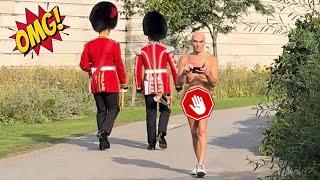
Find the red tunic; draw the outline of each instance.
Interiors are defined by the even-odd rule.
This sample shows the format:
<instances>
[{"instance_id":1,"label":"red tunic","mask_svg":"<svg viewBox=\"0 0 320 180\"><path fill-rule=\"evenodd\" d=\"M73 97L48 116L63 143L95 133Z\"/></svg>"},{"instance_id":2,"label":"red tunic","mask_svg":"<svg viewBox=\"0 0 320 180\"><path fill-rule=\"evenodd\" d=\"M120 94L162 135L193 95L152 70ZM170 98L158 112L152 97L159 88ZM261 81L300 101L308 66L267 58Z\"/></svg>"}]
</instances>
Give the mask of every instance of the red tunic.
<instances>
[{"instance_id":1,"label":"red tunic","mask_svg":"<svg viewBox=\"0 0 320 180\"><path fill-rule=\"evenodd\" d=\"M119 81L121 86L126 86L126 77L125 68L121 56L121 52L119 43L107 38L100 38L100 37L86 43L81 57L80 65L81 69L89 73L90 74L89 83L90 88L92 93L94 94L102 92L120 92Z\"/></svg>"},{"instance_id":2,"label":"red tunic","mask_svg":"<svg viewBox=\"0 0 320 180\"><path fill-rule=\"evenodd\" d=\"M174 82L176 82L177 74L177 69L174 62L173 57L173 48L168 48L162 44L158 42L153 42L143 47L135 53L137 54L136 58L135 75L136 89L143 89L145 95L162 93L171 94L170 77L167 70L168 64L170 67Z\"/></svg>"}]
</instances>

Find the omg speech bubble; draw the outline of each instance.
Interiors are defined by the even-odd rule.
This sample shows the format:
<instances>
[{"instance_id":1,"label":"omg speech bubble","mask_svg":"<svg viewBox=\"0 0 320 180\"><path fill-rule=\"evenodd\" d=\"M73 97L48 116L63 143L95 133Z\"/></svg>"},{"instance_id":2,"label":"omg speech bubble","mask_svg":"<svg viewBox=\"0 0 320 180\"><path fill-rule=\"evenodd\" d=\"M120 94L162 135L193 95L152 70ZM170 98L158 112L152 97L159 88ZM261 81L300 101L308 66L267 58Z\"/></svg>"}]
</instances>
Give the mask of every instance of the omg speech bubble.
<instances>
[{"instance_id":1,"label":"omg speech bubble","mask_svg":"<svg viewBox=\"0 0 320 180\"><path fill-rule=\"evenodd\" d=\"M26 24L16 21L16 23L18 30L16 34L9 37L15 40L16 46L13 51L18 50L25 56L33 49L38 56L39 54L41 45L53 53L52 39L63 41L61 37L60 32L70 27L62 23L65 17L60 15L59 7L55 6L51 11L47 12L42 8L38 5L38 16L37 16L25 7L26 15L26 19L27 23Z\"/></svg>"}]
</instances>

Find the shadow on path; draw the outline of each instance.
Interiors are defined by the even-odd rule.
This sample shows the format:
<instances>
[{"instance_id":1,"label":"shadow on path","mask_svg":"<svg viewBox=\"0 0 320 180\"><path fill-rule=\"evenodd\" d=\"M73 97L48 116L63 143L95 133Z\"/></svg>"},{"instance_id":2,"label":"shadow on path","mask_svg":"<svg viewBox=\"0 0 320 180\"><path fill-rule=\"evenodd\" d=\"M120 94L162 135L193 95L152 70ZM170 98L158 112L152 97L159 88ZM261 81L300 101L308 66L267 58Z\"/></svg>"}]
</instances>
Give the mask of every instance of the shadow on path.
<instances>
[{"instance_id":1,"label":"shadow on path","mask_svg":"<svg viewBox=\"0 0 320 180\"><path fill-rule=\"evenodd\" d=\"M139 159L131 159L120 157L113 157L112 159L113 161L123 165L130 165L143 167L148 168L152 168L163 169L169 171L185 174L188 174L189 172L190 171L182 169L174 168L173 168L167 165L160 164L160 163L147 160Z\"/></svg>"},{"instance_id":2,"label":"shadow on path","mask_svg":"<svg viewBox=\"0 0 320 180\"><path fill-rule=\"evenodd\" d=\"M261 143L261 136L265 127L267 123L267 122L266 118L251 118L246 120L238 122L233 123L233 126L238 130L237 132L227 136L214 138L215 139L208 140L208 144L211 145L227 148L232 149L247 149L252 152L256 155L258 155L258 148Z\"/></svg>"},{"instance_id":3,"label":"shadow on path","mask_svg":"<svg viewBox=\"0 0 320 180\"><path fill-rule=\"evenodd\" d=\"M73 144L80 146L85 147L89 150L98 150L98 146L99 142L98 138L93 134L91 134L89 135L73 139L68 142L68 143ZM118 138L114 137L110 137L109 140L111 147L115 145L120 145L129 147L133 148L142 149L146 149L147 146L145 142L131 140Z\"/></svg>"},{"instance_id":4,"label":"shadow on path","mask_svg":"<svg viewBox=\"0 0 320 180\"><path fill-rule=\"evenodd\" d=\"M172 179L179 180L188 180L199 179L218 180L254 180L259 178L260 177L264 177L260 174L253 172L248 171L238 172L229 172L215 173L207 172L207 174L205 177L201 178L199 178L196 176L188 175L189 171L183 174L186 174L179 177L174 177L162 178L148 178L148 180L160 180L158 179L164 180L168 180ZM143 180L146 178L125 178L128 180ZM119 179L114 179L117 180L121 180Z\"/></svg>"},{"instance_id":5,"label":"shadow on path","mask_svg":"<svg viewBox=\"0 0 320 180\"><path fill-rule=\"evenodd\" d=\"M98 150L98 147L99 141L95 134L91 134L83 136L79 135L80 137L76 137L71 139L67 138L59 138L53 137L49 135L40 133L28 133L30 134L25 134L22 136L26 137L31 138L33 141L52 144L61 142L78 145L78 146L85 147L89 150ZM110 137L109 140L111 147L116 144L133 148L144 149L146 149L147 145L146 143L139 141L125 139L114 137ZM79 136L78 135L74 135L77 136Z\"/></svg>"}]
</instances>

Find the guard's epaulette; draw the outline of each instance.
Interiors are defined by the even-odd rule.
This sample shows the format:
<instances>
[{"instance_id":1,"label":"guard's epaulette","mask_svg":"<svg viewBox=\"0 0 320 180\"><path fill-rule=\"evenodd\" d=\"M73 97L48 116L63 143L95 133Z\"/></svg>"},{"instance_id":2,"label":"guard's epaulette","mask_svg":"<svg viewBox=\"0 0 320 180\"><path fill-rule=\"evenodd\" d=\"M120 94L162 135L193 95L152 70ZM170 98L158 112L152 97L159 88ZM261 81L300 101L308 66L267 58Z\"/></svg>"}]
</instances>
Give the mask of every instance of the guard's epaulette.
<instances>
[{"instance_id":1,"label":"guard's epaulette","mask_svg":"<svg viewBox=\"0 0 320 180\"><path fill-rule=\"evenodd\" d=\"M174 50L174 47L170 46L166 46L167 52L167 53L171 53L174 52L175 48Z\"/></svg>"},{"instance_id":2,"label":"guard's epaulette","mask_svg":"<svg viewBox=\"0 0 320 180\"><path fill-rule=\"evenodd\" d=\"M136 55L139 55L143 52L141 52L143 48L144 48L150 45L151 44L145 44L145 45L138 47L135 48L135 51Z\"/></svg>"}]
</instances>

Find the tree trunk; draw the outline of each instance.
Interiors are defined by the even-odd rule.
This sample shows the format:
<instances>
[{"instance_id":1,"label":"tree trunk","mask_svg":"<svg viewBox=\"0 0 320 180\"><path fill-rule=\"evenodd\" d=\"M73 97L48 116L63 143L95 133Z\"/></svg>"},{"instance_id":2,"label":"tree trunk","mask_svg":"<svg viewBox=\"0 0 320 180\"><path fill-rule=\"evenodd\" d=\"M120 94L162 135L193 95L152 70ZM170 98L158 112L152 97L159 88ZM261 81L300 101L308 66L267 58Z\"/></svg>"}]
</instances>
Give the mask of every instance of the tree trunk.
<instances>
[{"instance_id":1,"label":"tree trunk","mask_svg":"<svg viewBox=\"0 0 320 180\"><path fill-rule=\"evenodd\" d=\"M218 31L213 27L215 26L210 27L209 25L206 25L207 29L209 30L212 41L212 51L213 55L217 57L217 43Z\"/></svg>"},{"instance_id":2,"label":"tree trunk","mask_svg":"<svg viewBox=\"0 0 320 180\"><path fill-rule=\"evenodd\" d=\"M217 57L217 42L218 32L214 29L212 29L212 31L210 33L212 41L212 51L213 55Z\"/></svg>"},{"instance_id":3,"label":"tree trunk","mask_svg":"<svg viewBox=\"0 0 320 180\"><path fill-rule=\"evenodd\" d=\"M131 107L134 107L135 105L136 94L135 79L133 75L131 80L132 82L132 88L131 99L132 97L131 102Z\"/></svg>"},{"instance_id":4,"label":"tree trunk","mask_svg":"<svg viewBox=\"0 0 320 180\"><path fill-rule=\"evenodd\" d=\"M131 60L132 56L132 42L131 44L132 38L132 20L131 18L127 18L126 27L126 32L125 39L126 43L125 50L125 57L126 61L127 77L128 77L127 81L128 81L127 83L132 85L131 90L131 107L133 107L135 106L136 94L135 81L134 74L134 70L130 68L135 67L132 65L132 61L134 64L135 62ZM130 92L129 90L128 94Z\"/></svg>"},{"instance_id":5,"label":"tree trunk","mask_svg":"<svg viewBox=\"0 0 320 180\"><path fill-rule=\"evenodd\" d=\"M217 57L217 39L218 33L216 32L215 31L213 36L211 36L212 40L212 45L213 55Z\"/></svg>"}]
</instances>

